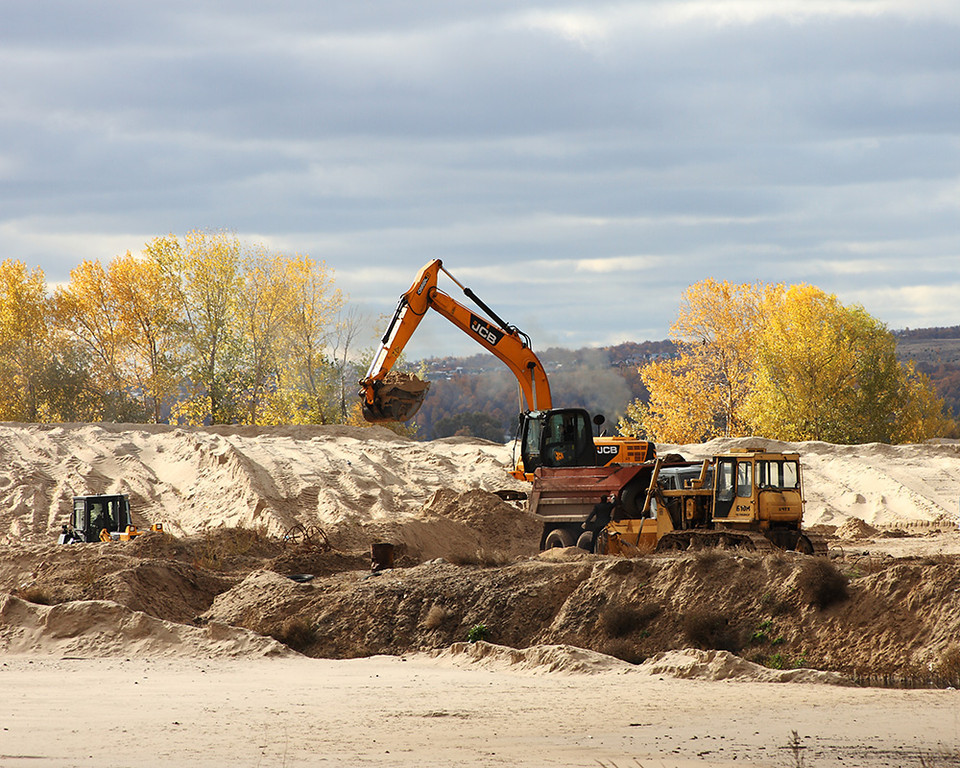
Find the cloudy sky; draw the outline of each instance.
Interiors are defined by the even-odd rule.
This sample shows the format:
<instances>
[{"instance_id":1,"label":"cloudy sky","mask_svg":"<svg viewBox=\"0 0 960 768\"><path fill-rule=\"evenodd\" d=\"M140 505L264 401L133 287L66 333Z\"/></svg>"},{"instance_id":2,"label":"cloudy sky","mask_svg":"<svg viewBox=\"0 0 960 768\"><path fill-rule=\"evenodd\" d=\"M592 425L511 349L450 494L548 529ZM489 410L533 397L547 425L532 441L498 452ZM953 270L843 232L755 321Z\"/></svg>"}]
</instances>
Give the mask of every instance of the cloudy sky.
<instances>
[{"instance_id":1,"label":"cloudy sky","mask_svg":"<svg viewBox=\"0 0 960 768\"><path fill-rule=\"evenodd\" d=\"M42 267L50 283L64 281L77 263L138 250L155 235L229 229L245 240L325 260L352 301L371 316L390 313L420 266L434 257L542 348L665 338L684 288L702 278L813 284L865 308L893 328L960 324L960 4L954 0L670 0L662 2L507 2L503 0L328 0L105 2L94 0L0 0L0 256ZM426 321L410 350L414 356L476 351L469 340L437 317Z\"/></svg>"}]
</instances>

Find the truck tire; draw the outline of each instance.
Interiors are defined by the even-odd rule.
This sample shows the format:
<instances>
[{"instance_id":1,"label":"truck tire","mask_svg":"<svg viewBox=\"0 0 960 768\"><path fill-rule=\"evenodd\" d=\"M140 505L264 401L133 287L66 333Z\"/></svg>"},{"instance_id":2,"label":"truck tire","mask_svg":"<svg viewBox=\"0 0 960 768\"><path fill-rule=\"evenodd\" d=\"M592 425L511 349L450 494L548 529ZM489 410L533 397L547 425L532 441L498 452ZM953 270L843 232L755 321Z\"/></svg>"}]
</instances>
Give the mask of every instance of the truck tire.
<instances>
[{"instance_id":1,"label":"truck tire","mask_svg":"<svg viewBox=\"0 0 960 768\"><path fill-rule=\"evenodd\" d=\"M544 541L544 549L559 548L564 548L573 546L575 542L573 535L569 530L562 528L555 528L548 533Z\"/></svg>"},{"instance_id":2,"label":"truck tire","mask_svg":"<svg viewBox=\"0 0 960 768\"><path fill-rule=\"evenodd\" d=\"M594 548L594 534L590 531L584 531L577 540L576 545L579 549L582 549L588 552L593 552Z\"/></svg>"}]
</instances>

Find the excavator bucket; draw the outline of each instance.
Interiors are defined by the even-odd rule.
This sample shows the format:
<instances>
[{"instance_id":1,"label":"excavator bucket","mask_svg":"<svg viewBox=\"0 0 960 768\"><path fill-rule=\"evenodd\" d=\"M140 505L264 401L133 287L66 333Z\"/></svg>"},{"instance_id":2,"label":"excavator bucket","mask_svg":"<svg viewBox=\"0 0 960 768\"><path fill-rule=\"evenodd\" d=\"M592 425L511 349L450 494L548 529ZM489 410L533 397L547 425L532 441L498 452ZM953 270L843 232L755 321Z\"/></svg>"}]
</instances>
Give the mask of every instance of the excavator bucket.
<instances>
[{"instance_id":1,"label":"excavator bucket","mask_svg":"<svg viewBox=\"0 0 960 768\"><path fill-rule=\"evenodd\" d=\"M424 381L413 375L390 372L383 380L373 382L374 397L372 405L363 398L362 411L365 420L372 423L390 421L405 422L414 416L421 406L430 386L429 382Z\"/></svg>"}]
</instances>

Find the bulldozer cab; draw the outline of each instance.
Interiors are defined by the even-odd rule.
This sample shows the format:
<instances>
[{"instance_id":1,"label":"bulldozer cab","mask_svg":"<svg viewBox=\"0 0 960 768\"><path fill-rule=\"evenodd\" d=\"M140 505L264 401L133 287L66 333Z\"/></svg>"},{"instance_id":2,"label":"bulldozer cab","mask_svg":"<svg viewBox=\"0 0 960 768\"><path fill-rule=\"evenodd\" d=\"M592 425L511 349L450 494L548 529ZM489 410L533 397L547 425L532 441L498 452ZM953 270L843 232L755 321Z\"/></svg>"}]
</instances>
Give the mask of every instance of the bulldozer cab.
<instances>
[{"instance_id":1,"label":"bulldozer cab","mask_svg":"<svg viewBox=\"0 0 960 768\"><path fill-rule=\"evenodd\" d=\"M71 522L74 533L83 541L94 542L101 540L101 531L105 530L115 539L131 525L128 496L124 495L93 495L91 496L78 496L73 498L73 511Z\"/></svg>"},{"instance_id":2,"label":"bulldozer cab","mask_svg":"<svg viewBox=\"0 0 960 768\"><path fill-rule=\"evenodd\" d=\"M713 516L715 520L734 523L759 521L763 524L785 522L799 522L802 516L802 492L800 476L799 455L761 452L746 452L739 454L730 454L716 457L715 475L716 479Z\"/></svg>"},{"instance_id":3,"label":"bulldozer cab","mask_svg":"<svg viewBox=\"0 0 960 768\"><path fill-rule=\"evenodd\" d=\"M525 473L531 473L540 467L570 467L593 466L597 465L597 455L592 434L591 419L585 410L572 408L529 412L521 416L521 456Z\"/></svg>"}]
</instances>

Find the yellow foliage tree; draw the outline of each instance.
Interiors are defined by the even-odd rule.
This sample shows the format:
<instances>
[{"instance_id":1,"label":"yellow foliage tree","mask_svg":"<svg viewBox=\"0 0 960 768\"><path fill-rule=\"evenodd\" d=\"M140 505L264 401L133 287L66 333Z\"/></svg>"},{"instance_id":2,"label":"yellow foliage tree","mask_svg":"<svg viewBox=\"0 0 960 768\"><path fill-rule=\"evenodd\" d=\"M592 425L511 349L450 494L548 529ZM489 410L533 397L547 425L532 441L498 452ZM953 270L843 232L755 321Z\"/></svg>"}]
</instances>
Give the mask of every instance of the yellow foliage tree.
<instances>
[{"instance_id":1,"label":"yellow foliage tree","mask_svg":"<svg viewBox=\"0 0 960 768\"><path fill-rule=\"evenodd\" d=\"M46 353L48 310L44 272L38 268L31 271L20 261L6 260L0 263L0 378L4 383L0 391L0 420L19 421L36 421L42 409L41 380Z\"/></svg>"},{"instance_id":2,"label":"yellow foliage tree","mask_svg":"<svg viewBox=\"0 0 960 768\"><path fill-rule=\"evenodd\" d=\"M756 351L754 339L765 320L764 309L782 293L782 287L757 284L734 284L708 279L691 286L683 295L677 319L671 328L671 336L680 351L678 358L651 362L640 369L641 377L650 394L649 404L634 404L620 424L620 432L647 436L655 440L675 443L696 442L719 436L738 436L746 434L751 429L743 409L752 391Z\"/></svg>"},{"instance_id":3,"label":"yellow foliage tree","mask_svg":"<svg viewBox=\"0 0 960 768\"><path fill-rule=\"evenodd\" d=\"M285 260L286 287L289 295L285 324L285 347L284 364L278 369L278 380L270 402L271 417L274 421L290 423L326 423L338 420L339 385L334 379L338 373L328 357L329 338L336 325L336 317L343 303L343 295L335 287L332 273L323 262L318 262L307 256L296 255Z\"/></svg>"},{"instance_id":4,"label":"yellow foliage tree","mask_svg":"<svg viewBox=\"0 0 960 768\"><path fill-rule=\"evenodd\" d=\"M896 429L896 414L899 401L901 369L897 360L895 339L883 325L859 306L845 307L833 296L811 285L796 285L791 287L775 306L769 306L768 321L757 336L757 376L748 411L755 430L761 434L783 440L822 440L830 442L850 442L891 441Z\"/></svg>"},{"instance_id":5,"label":"yellow foliage tree","mask_svg":"<svg viewBox=\"0 0 960 768\"><path fill-rule=\"evenodd\" d=\"M54 317L58 335L57 345L61 352L69 352L81 360L99 404L96 417L102 419L132 421L139 420L142 414L129 396L131 385L126 368L128 340L121 319L121 310L106 271L100 262L87 260L71 271L69 284L56 290L53 301Z\"/></svg>"},{"instance_id":6,"label":"yellow foliage tree","mask_svg":"<svg viewBox=\"0 0 960 768\"><path fill-rule=\"evenodd\" d=\"M713 437L755 434L788 441L821 440L838 443L884 442L918 440L945 433L953 427L927 378L896 360L896 340L886 327L859 306L843 306L836 297L810 285L791 286L731 285L706 279L685 292L679 316L671 331L680 349L679 357L641 367L641 376L650 393L649 404L633 403L620 426L624 434L640 434L666 442L696 442Z\"/></svg>"},{"instance_id":7,"label":"yellow foliage tree","mask_svg":"<svg viewBox=\"0 0 960 768\"><path fill-rule=\"evenodd\" d=\"M144 404L154 422L160 423L165 408L175 396L179 383L183 326L177 305L177 296L172 283L164 274L159 263L154 258L136 258L128 252L110 263L107 278L108 287L119 313L119 331L125 343L126 363L125 369L129 387L143 393Z\"/></svg>"},{"instance_id":8,"label":"yellow foliage tree","mask_svg":"<svg viewBox=\"0 0 960 768\"><path fill-rule=\"evenodd\" d=\"M217 424L243 421L243 413L238 401L238 373L240 354L240 309L242 286L243 248L238 238L226 233L208 233L196 231L186 234L183 244L174 236L155 238L144 250L159 266L163 274L171 283L184 324L188 380L191 386L190 394L175 405L174 415L177 419L196 424Z\"/></svg>"}]
</instances>

